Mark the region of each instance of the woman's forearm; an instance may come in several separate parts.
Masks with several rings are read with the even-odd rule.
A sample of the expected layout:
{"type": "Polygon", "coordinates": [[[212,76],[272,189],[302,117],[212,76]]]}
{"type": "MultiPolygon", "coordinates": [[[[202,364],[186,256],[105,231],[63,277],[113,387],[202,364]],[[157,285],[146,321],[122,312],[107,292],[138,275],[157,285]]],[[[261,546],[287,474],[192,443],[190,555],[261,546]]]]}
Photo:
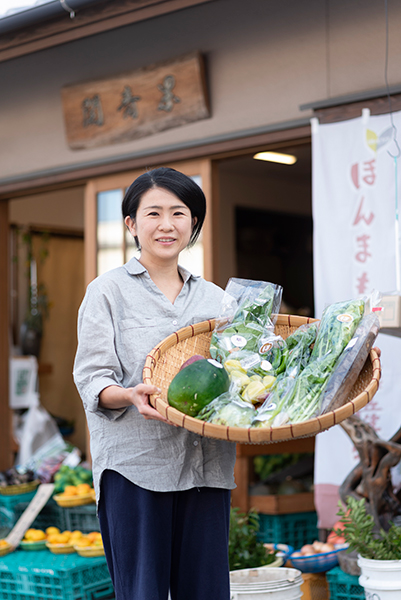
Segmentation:
{"type": "Polygon", "coordinates": [[[102,390],[102,391],[99,395],[99,403],[100,407],[108,409],[116,409],[125,408],[132,405],[132,392],[133,388],[125,388],[115,385],[111,385],[102,390]]]}

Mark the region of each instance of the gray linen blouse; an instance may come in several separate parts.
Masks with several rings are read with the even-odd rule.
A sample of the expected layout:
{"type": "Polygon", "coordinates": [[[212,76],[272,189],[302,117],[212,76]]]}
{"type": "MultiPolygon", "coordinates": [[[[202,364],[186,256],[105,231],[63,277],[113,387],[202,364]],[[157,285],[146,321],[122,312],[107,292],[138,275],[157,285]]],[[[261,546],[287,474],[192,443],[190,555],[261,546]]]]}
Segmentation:
{"type": "Polygon", "coordinates": [[[135,257],[125,265],[105,273],[89,284],[78,314],[78,347],[75,359],[73,376],[84,406],[89,427],[94,485],[98,500],[101,474],[106,469],[113,469],[142,488],[157,491],[173,491],[205,486],[231,489],[235,487],[233,473],[236,451],[234,443],[206,438],[162,422],[144,419],[134,406],[114,410],[99,408],[99,393],[111,384],[131,388],[142,381],[142,371],[147,353],[163,339],[180,328],[217,316],[224,292],[217,286],[179,267],[184,283],[183,287],[173,305],[152,281],[147,271],[135,257]]]}

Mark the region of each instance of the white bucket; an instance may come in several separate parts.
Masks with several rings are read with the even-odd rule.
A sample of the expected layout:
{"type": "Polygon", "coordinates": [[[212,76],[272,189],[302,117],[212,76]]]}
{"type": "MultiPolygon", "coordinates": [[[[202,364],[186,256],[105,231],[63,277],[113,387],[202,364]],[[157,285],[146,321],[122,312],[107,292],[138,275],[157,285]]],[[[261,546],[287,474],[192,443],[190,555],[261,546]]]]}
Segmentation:
{"type": "Polygon", "coordinates": [[[361,569],[361,575],[359,578],[359,583],[365,590],[365,595],[367,600],[400,600],[401,596],[401,560],[378,560],[368,559],[358,556],[358,564],[361,569]]]}
{"type": "Polygon", "coordinates": [[[296,569],[288,568],[266,568],[262,567],[260,568],[239,570],[230,572],[231,600],[298,600],[302,597],[301,586],[303,582],[301,572],[296,569]]]}

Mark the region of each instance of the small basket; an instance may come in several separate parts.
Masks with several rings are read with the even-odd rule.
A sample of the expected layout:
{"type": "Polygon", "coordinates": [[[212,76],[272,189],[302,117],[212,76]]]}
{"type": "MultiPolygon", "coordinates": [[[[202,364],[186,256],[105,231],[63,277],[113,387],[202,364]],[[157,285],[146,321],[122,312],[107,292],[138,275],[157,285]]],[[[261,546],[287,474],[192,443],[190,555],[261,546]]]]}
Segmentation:
{"type": "Polygon", "coordinates": [[[318,573],[325,572],[330,570],[338,565],[338,554],[341,552],[346,550],[347,546],[342,545],[341,547],[329,552],[297,557],[290,555],[289,559],[294,567],[305,573],[318,573]]]}
{"type": "MultiPolygon", "coordinates": [[[[183,328],[167,337],[147,355],[143,372],[143,380],[145,384],[155,385],[161,389],[161,394],[150,396],[150,402],[157,411],[171,422],[192,432],[208,437],[236,442],[253,444],[277,442],[315,435],[341,422],[364,407],[373,397],[377,390],[381,373],[380,361],[376,352],[372,350],[349,395],[348,400],[342,407],[318,417],[303,422],[275,427],[255,428],[232,427],[208,423],[184,414],[168,404],[167,395],[169,384],[186,360],[197,353],[209,359],[210,355],[209,349],[211,336],[215,326],[215,320],[213,319],[183,328]]],[[[305,317],[278,314],[275,326],[275,332],[285,338],[300,326],[317,320],[305,317]]]]}
{"type": "Polygon", "coordinates": [[[46,549],[46,540],[32,541],[26,541],[22,540],[19,545],[22,550],[33,551],[46,549]]]}
{"type": "Polygon", "coordinates": [[[0,495],[4,495],[7,496],[24,494],[32,491],[36,489],[39,485],[41,483],[40,480],[35,480],[30,482],[21,484],[9,485],[5,487],[0,487],[0,495]]]}
{"type": "Polygon", "coordinates": [[[84,547],[74,546],[74,547],[76,551],[80,556],[87,557],[95,557],[104,556],[105,554],[103,546],[92,546],[84,547]]]}
{"type": "Polygon", "coordinates": [[[54,495],[53,497],[57,504],[62,507],[72,507],[81,506],[94,503],[95,502],[92,491],[82,495],[68,496],[63,496],[62,494],[54,495]]]}
{"type": "Polygon", "coordinates": [[[0,547],[0,556],[4,556],[10,553],[14,549],[7,541],[7,544],[5,545],[0,547]]]}
{"type": "Polygon", "coordinates": [[[63,544],[54,544],[47,542],[46,543],[46,547],[54,554],[71,554],[76,552],[76,551],[73,545],[69,543],[63,544]]]}

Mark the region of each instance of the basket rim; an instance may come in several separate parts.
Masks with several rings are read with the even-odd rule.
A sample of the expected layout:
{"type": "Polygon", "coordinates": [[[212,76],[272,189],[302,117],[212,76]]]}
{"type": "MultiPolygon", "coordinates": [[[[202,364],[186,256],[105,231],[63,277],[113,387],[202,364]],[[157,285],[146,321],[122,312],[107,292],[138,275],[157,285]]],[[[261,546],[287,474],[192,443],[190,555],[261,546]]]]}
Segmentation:
{"type": "MultiPolygon", "coordinates": [[[[372,363],[372,377],[366,388],[362,392],[339,408],[314,418],[299,423],[289,424],[273,427],[255,428],[233,427],[209,423],[184,414],[168,404],[159,394],[150,395],[150,404],[163,416],[172,423],[203,436],[227,441],[253,444],[270,443],[313,436],[338,424],[354,414],[369,403],[377,391],[381,374],[381,365],[379,357],[375,350],[371,349],[368,357],[372,363]]],[[[143,370],[143,382],[152,386],[152,375],[158,361],[167,350],[182,341],[203,333],[211,333],[214,329],[217,319],[210,319],[180,329],[164,339],[148,353],[143,370]]],[[[319,319],[294,315],[280,314],[275,316],[275,325],[285,325],[297,327],[306,324],[319,321],[319,319]]]]}

